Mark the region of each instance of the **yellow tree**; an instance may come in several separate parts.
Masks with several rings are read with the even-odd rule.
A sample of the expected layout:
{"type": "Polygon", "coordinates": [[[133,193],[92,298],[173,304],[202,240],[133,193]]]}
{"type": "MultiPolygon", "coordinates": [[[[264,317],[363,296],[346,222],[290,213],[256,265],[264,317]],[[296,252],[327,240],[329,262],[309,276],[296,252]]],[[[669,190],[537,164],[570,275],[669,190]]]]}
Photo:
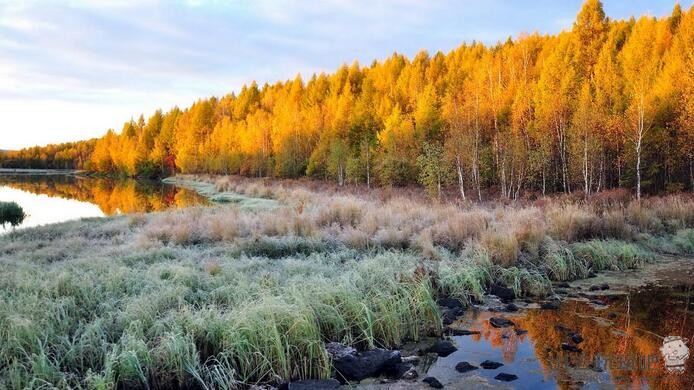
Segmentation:
{"type": "Polygon", "coordinates": [[[630,125],[626,133],[634,148],[636,163],[636,191],[637,199],[641,199],[641,160],[644,138],[651,127],[656,113],[654,105],[654,86],[662,68],[662,58],[663,52],[662,39],[666,31],[667,25],[649,17],[643,17],[637,21],[629,38],[626,42],[620,54],[624,79],[626,84],[626,91],[629,97],[629,104],[626,114],[630,125]]]}

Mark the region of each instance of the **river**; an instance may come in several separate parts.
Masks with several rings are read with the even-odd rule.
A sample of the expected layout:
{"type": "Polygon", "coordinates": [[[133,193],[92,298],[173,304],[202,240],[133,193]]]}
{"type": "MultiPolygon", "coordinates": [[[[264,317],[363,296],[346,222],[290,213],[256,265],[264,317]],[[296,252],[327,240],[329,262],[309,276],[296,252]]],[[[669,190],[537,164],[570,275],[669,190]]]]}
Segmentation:
{"type": "MultiPolygon", "coordinates": [[[[24,174],[16,175],[0,174],[0,201],[17,202],[24,210],[27,216],[18,229],[84,218],[109,216],[127,213],[149,212],[208,203],[207,199],[192,190],[157,181],[126,179],[95,178],[65,174],[55,175],[30,175],[24,174]]],[[[9,231],[10,227],[0,228],[0,233],[9,231]]]]}

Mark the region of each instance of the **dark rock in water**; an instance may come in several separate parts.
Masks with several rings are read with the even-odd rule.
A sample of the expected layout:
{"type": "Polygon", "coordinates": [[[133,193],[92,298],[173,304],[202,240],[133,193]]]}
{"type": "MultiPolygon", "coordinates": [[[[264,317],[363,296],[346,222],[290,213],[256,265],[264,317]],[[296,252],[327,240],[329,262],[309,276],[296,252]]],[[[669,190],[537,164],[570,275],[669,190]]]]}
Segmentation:
{"type": "Polygon", "coordinates": [[[544,310],[557,310],[559,309],[559,305],[553,302],[545,302],[541,304],[540,308],[544,310]]]}
{"type": "Polygon", "coordinates": [[[515,331],[516,335],[518,335],[527,334],[528,332],[528,331],[524,329],[516,328],[515,331]]]}
{"type": "Polygon", "coordinates": [[[555,286],[559,288],[570,288],[571,286],[566,282],[558,282],[555,286]]]}
{"type": "Polygon", "coordinates": [[[579,344],[584,341],[583,337],[580,334],[576,333],[571,333],[570,335],[571,339],[575,344],[579,344]]]}
{"type": "Polygon", "coordinates": [[[450,335],[457,336],[463,336],[467,335],[480,334],[480,331],[461,329],[452,328],[448,327],[450,328],[446,328],[446,333],[450,335]]]}
{"type": "Polygon", "coordinates": [[[506,305],[504,309],[508,312],[516,312],[520,309],[515,305],[516,304],[510,303],[506,305]]]}
{"type": "Polygon", "coordinates": [[[502,286],[497,284],[491,287],[489,293],[498,297],[502,302],[506,303],[511,301],[515,299],[515,295],[514,291],[510,288],[502,286]]]}
{"type": "Polygon", "coordinates": [[[412,379],[417,378],[418,374],[416,370],[414,370],[414,366],[410,363],[401,362],[396,364],[390,369],[387,371],[387,375],[393,378],[398,379],[412,379]]]}
{"type": "Polygon", "coordinates": [[[463,307],[462,303],[458,300],[453,298],[448,298],[444,297],[437,300],[437,304],[442,307],[445,307],[450,309],[461,308],[463,307]]]}
{"type": "Polygon", "coordinates": [[[464,310],[460,307],[452,308],[453,309],[445,308],[443,309],[442,320],[444,324],[445,325],[449,325],[453,322],[460,316],[464,314],[464,310]]]}
{"type": "Polygon", "coordinates": [[[491,317],[489,320],[490,324],[494,327],[499,328],[503,328],[513,326],[515,325],[512,321],[505,318],[499,317],[491,317]]]}
{"type": "Polygon", "coordinates": [[[568,297],[573,298],[578,298],[579,296],[578,294],[571,292],[570,291],[567,295],[568,297]]]}
{"type": "Polygon", "coordinates": [[[609,290],[610,287],[609,286],[607,283],[604,283],[599,286],[600,288],[600,290],[609,290]]]}
{"type": "Polygon", "coordinates": [[[481,363],[480,364],[481,367],[485,369],[496,369],[504,365],[503,363],[491,361],[490,360],[486,360],[481,363]]]}
{"type": "Polygon", "coordinates": [[[335,379],[326,379],[322,380],[312,379],[307,380],[303,380],[294,382],[287,383],[285,389],[288,390],[311,390],[332,389],[336,389],[340,388],[341,383],[335,379]]]}
{"type": "Polygon", "coordinates": [[[601,289],[599,285],[592,285],[589,287],[589,291],[597,291],[601,289]]]}
{"type": "Polygon", "coordinates": [[[513,374],[503,373],[499,373],[499,374],[495,376],[495,379],[506,382],[514,381],[515,380],[519,378],[517,376],[513,374]]]}
{"type": "Polygon", "coordinates": [[[457,347],[450,341],[446,340],[439,340],[433,345],[428,348],[426,352],[436,353],[438,356],[445,357],[456,351],[457,347]]]}
{"type": "Polygon", "coordinates": [[[456,364],[455,368],[457,372],[464,373],[471,371],[476,370],[479,368],[476,366],[474,366],[469,363],[465,361],[456,364]]]}
{"type": "Polygon", "coordinates": [[[583,350],[575,346],[568,343],[562,343],[561,345],[561,349],[566,351],[579,353],[583,350]]]}
{"type": "Polygon", "coordinates": [[[427,377],[423,379],[423,382],[428,384],[429,386],[433,388],[440,389],[444,387],[440,382],[439,380],[434,377],[427,377]]]}
{"type": "Polygon", "coordinates": [[[597,274],[595,272],[591,271],[586,277],[587,278],[593,278],[597,277],[597,274]]]}
{"type": "Polygon", "coordinates": [[[557,324],[554,326],[555,330],[556,330],[562,333],[568,333],[572,331],[567,327],[562,324],[557,324]]]}
{"type": "Polygon", "coordinates": [[[334,367],[338,373],[338,377],[345,380],[361,380],[370,377],[376,376],[385,371],[391,369],[397,364],[401,362],[401,356],[399,351],[395,351],[380,349],[375,349],[361,353],[357,353],[355,349],[339,343],[330,343],[326,345],[326,350],[331,356],[334,367]]]}

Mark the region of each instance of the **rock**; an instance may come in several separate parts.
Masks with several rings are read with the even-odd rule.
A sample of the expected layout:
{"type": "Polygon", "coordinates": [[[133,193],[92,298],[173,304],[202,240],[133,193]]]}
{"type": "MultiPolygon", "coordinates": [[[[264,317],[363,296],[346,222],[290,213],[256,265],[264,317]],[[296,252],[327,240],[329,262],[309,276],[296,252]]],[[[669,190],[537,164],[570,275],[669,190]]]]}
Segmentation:
{"type": "Polygon", "coordinates": [[[411,369],[404,373],[400,379],[407,380],[413,380],[417,378],[418,376],[418,372],[413,368],[411,368],[411,369]]]}
{"type": "Polygon", "coordinates": [[[485,369],[496,369],[504,365],[503,363],[491,361],[490,360],[486,360],[481,363],[480,364],[481,367],[485,369]]]}
{"type": "Polygon", "coordinates": [[[589,287],[589,291],[597,291],[601,289],[599,285],[592,285],[589,287]]]}
{"type": "Polygon", "coordinates": [[[510,288],[506,287],[496,284],[496,285],[492,286],[489,293],[498,297],[502,302],[507,303],[515,299],[515,295],[514,291],[510,288]]]}
{"type": "Polygon", "coordinates": [[[358,381],[370,377],[376,376],[385,371],[391,369],[397,364],[401,362],[401,356],[399,351],[395,351],[380,349],[375,349],[367,351],[358,354],[355,349],[339,343],[329,343],[326,347],[327,352],[331,355],[333,366],[338,373],[338,377],[345,380],[354,380],[358,381]]]}
{"type": "Polygon", "coordinates": [[[610,287],[609,286],[607,283],[604,283],[599,286],[600,288],[600,290],[609,290],[610,287]]]}
{"type": "Polygon", "coordinates": [[[336,389],[340,388],[341,383],[335,379],[325,379],[323,380],[311,379],[292,382],[286,383],[286,390],[311,390],[332,389],[336,389]]]}
{"type": "Polygon", "coordinates": [[[559,305],[553,302],[545,302],[541,304],[540,308],[544,310],[557,310],[559,309],[559,305]]]}
{"type": "Polygon", "coordinates": [[[572,341],[576,344],[580,344],[583,340],[584,341],[583,337],[581,335],[577,333],[570,333],[570,337],[572,341]]]}
{"type": "Polygon", "coordinates": [[[586,277],[587,278],[593,278],[597,277],[597,274],[595,272],[591,271],[586,277]]]}
{"type": "Polygon", "coordinates": [[[516,328],[515,331],[516,335],[520,335],[519,336],[523,334],[527,334],[528,332],[528,331],[524,329],[516,328]]]}
{"type": "Polygon", "coordinates": [[[437,303],[439,306],[451,309],[461,308],[463,307],[462,303],[458,300],[457,299],[444,297],[437,300],[437,303]]]}
{"type": "Polygon", "coordinates": [[[568,343],[562,343],[561,345],[561,349],[566,351],[579,353],[583,350],[575,346],[568,343]]]}
{"type": "Polygon", "coordinates": [[[573,292],[570,292],[566,295],[570,298],[578,298],[579,296],[579,295],[573,292]]]}
{"type": "Polygon", "coordinates": [[[517,376],[513,374],[503,373],[499,373],[499,374],[495,376],[495,379],[506,382],[514,381],[515,380],[519,378],[517,376]]]}
{"type": "Polygon", "coordinates": [[[406,363],[410,363],[415,365],[418,364],[421,358],[419,356],[413,355],[412,356],[402,357],[401,356],[401,361],[406,363]]]}
{"type": "Polygon", "coordinates": [[[555,286],[559,288],[569,288],[571,287],[569,283],[565,282],[557,282],[555,286]]]}
{"type": "Polygon", "coordinates": [[[471,371],[476,370],[479,368],[476,366],[474,366],[469,363],[465,361],[456,364],[455,369],[457,371],[461,373],[465,373],[471,371]]]}
{"type": "Polygon", "coordinates": [[[423,382],[428,384],[429,386],[433,388],[440,389],[444,387],[440,382],[439,380],[434,377],[427,377],[423,379],[423,382]]]}
{"type": "Polygon", "coordinates": [[[494,327],[499,328],[503,328],[513,326],[515,325],[512,321],[505,318],[499,317],[491,317],[489,320],[490,324],[494,327]]]}
{"type": "Polygon", "coordinates": [[[441,357],[445,357],[456,351],[457,347],[450,341],[446,340],[439,340],[433,345],[428,348],[427,352],[437,353],[436,354],[441,357]]]}
{"type": "Polygon", "coordinates": [[[411,363],[406,363],[403,362],[395,364],[391,369],[388,370],[387,375],[395,379],[412,379],[417,378],[418,374],[411,363]]]}
{"type": "Polygon", "coordinates": [[[515,305],[516,304],[510,303],[506,305],[504,309],[508,312],[516,312],[520,309],[515,305]]]}
{"type": "Polygon", "coordinates": [[[554,326],[555,330],[556,330],[562,333],[568,333],[572,331],[567,327],[562,324],[557,324],[554,326]]]}
{"type": "Polygon", "coordinates": [[[606,304],[599,300],[592,300],[589,302],[595,305],[604,306],[606,306],[606,304]]]}
{"type": "Polygon", "coordinates": [[[480,334],[480,331],[452,328],[448,327],[447,329],[446,327],[446,333],[450,335],[457,336],[463,336],[467,335],[480,334]]]}
{"type": "Polygon", "coordinates": [[[444,308],[443,311],[442,318],[444,325],[449,325],[453,322],[460,316],[464,314],[464,310],[460,307],[456,307],[458,308],[448,309],[450,308],[444,308]]]}

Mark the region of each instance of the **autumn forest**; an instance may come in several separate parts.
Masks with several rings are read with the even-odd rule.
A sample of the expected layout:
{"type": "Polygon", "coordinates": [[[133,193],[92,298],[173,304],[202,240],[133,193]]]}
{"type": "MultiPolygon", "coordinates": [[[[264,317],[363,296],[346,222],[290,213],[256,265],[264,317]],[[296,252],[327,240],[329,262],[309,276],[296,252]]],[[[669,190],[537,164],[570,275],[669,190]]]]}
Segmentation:
{"type": "Polygon", "coordinates": [[[111,175],[156,177],[177,173],[212,173],[284,178],[309,177],[334,181],[339,184],[396,185],[422,184],[434,197],[444,189],[454,189],[462,198],[481,199],[490,194],[513,199],[527,195],[579,191],[590,193],[617,187],[632,188],[635,195],[694,190],[694,8],[684,10],[677,4],[669,17],[613,20],[606,16],[599,0],[587,0],[570,30],[554,35],[525,34],[490,46],[475,42],[465,43],[448,53],[422,51],[412,59],[397,53],[367,66],[356,63],[342,66],[333,73],[262,85],[252,82],[237,93],[199,100],[186,109],[175,108],[125,122],[120,132],[110,130],[98,139],[0,153],[0,168],[66,168],[83,169],[111,175]]]}

